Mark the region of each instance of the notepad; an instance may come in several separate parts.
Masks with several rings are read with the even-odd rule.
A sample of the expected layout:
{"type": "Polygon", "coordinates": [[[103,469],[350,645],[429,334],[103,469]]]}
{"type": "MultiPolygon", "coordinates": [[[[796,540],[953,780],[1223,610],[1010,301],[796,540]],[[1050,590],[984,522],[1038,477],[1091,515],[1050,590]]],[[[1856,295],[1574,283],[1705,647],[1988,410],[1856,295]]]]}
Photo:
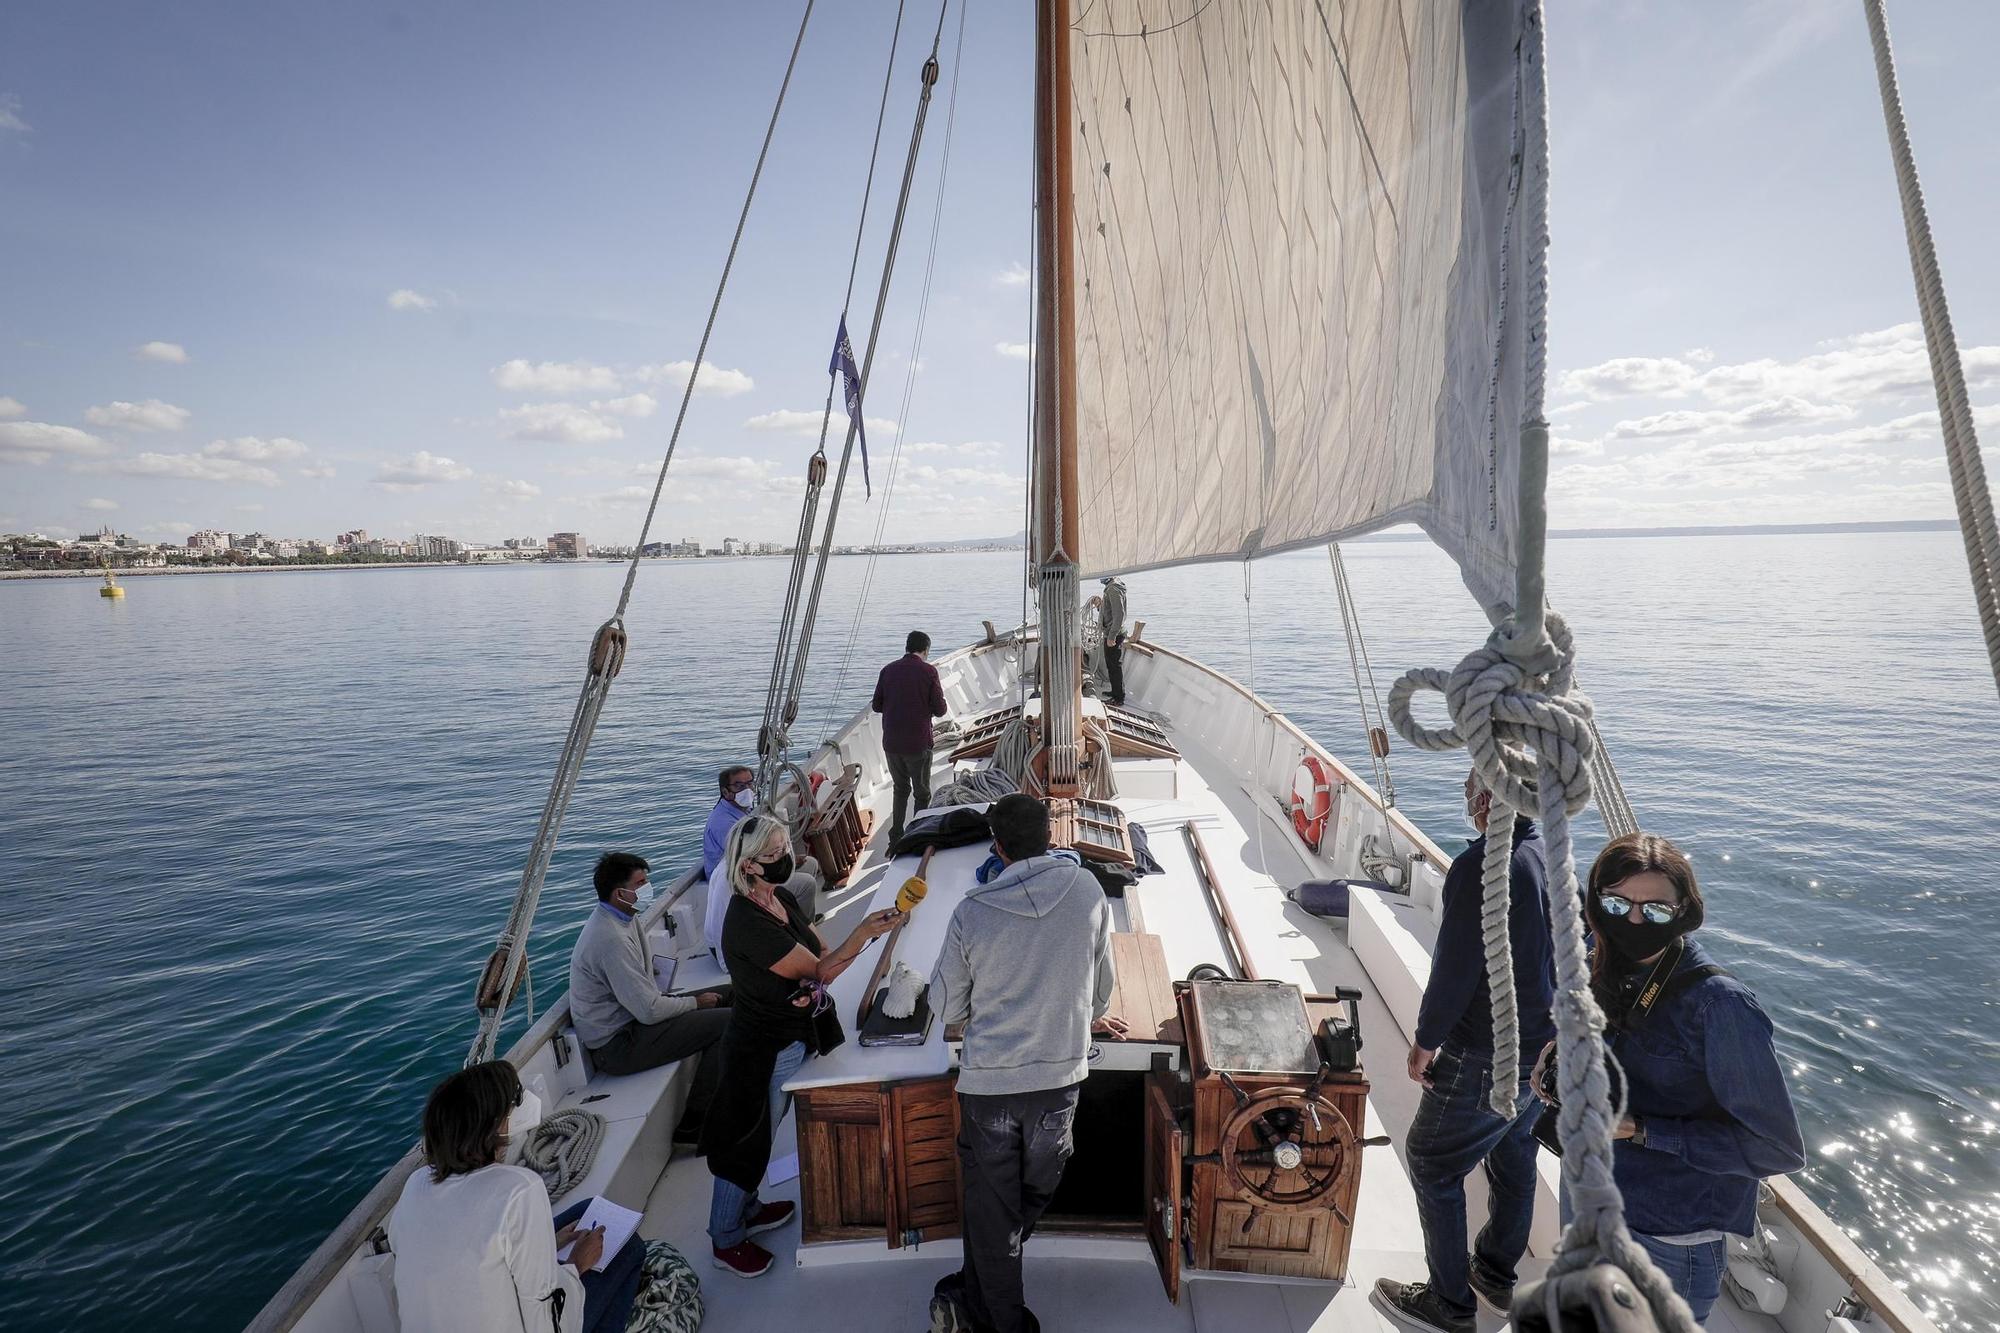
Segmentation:
{"type": "Polygon", "coordinates": [[[679,960],[673,957],[654,954],[652,961],[653,971],[658,989],[664,994],[671,991],[679,960]]]}
{"type": "MultiPolygon", "coordinates": [[[[642,1214],[616,1204],[601,1196],[592,1199],[576,1225],[580,1231],[600,1227],[604,1228],[604,1246],[600,1258],[590,1271],[601,1271],[635,1233],[642,1219],[642,1214]]],[[[575,1246],[573,1241],[559,1250],[557,1257],[559,1262],[567,1262],[575,1246]]]]}

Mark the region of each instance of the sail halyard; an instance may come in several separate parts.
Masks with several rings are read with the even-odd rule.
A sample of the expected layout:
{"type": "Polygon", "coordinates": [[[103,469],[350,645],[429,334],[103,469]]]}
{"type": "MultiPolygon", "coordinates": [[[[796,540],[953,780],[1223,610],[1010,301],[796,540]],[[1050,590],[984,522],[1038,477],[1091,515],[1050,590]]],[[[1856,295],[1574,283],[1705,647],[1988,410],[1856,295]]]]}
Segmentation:
{"type": "Polygon", "coordinates": [[[1034,532],[1031,536],[1037,580],[1047,791],[1054,797],[1077,796],[1081,787],[1081,658],[1079,568],[1081,562],[1076,379],[1071,41],[1068,0],[1037,0],[1036,113],[1037,295],[1034,349],[1034,532]]]}

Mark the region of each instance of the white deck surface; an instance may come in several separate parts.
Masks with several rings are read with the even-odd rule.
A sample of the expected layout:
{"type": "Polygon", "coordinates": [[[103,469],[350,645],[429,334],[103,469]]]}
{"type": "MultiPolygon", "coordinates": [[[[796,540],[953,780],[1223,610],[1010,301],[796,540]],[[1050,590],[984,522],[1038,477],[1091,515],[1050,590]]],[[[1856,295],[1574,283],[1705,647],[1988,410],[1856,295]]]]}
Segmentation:
{"type": "MultiPolygon", "coordinates": [[[[1042,1235],[1030,1243],[1026,1265],[1028,1301],[1048,1333],[1102,1333],[1106,1330],[1270,1330],[1274,1333],[1387,1333],[1397,1327],[1367,1301],[1375,1278],[1421,1279],[1425,1274],[1422,1238],[1400,1147],[1421,1092],[1403,1073],[1408,1042],[1337,928],[1293,906],[1263,867],[1267,856],[1287,879],[1288,833],[1270,824],[1260,846],[1250,797],[1220,763],[1190,751],[1179,767],[1176,800],[1121,800],[1129,819],[1144,825],[1165,874],[1145,877],[1114,910],[1118,927],[1159,934],[1172,975],[1182,976],[1199,963],[1225,961],[1181,825],[1195,820],[1260,973],[1324,993],[1341,984],[1361,987],[1364,1061],[1373,1082],[1363,1136],[1390,1133],[1397,1145],[1366,1149],[1349,1281],[1339,1284],[1185,1273],[1180,1304],[1169,1304],[1145,1242],[1042,1235]]],[[[809,1325],[818,1332],[925,1328],[931,1286],[960,1262],[955,1239],[895,1252],[877,1243],[824,1248],[800,1265],[797,1224],[758,1238],[777,1258],[767,1276],[746,1281],[712,1267],[705,1230],[711,1179],[701,1161],[681,1153],[661,1179],[647,1204],[643,1236],[668,1240],[688,1256],[702,1280],[707,1306],[703,1328],[720,1333],[809,1325]]],[[[922,1048],[864,1049],[852,1040],[853,1014],[876,958],[872,948],[832,987],[851,1041],[826,1059],[807,1062],[794,1087],[934,1075],[950,1066],[939,1032],[922,1048]]],[[[928,877],[930,892],[898,944],[897,957],[927,972],[950,912],[987,850],[981,845],[938,853],[928,877]]],[[[861,914],[887,903],[915,864],[913,857],[884,868],[880,831],[846,889],[827,899],[822,936],[837,941],[861,914]]],[[[1780,1333],[1776,1321],[1743,1313],[1724,1295],[1709,1322],[1710,1333],[1780,1333]]],[[[1466,1183],[1473,1230],[1486,1208],[1483,1176],[1466,1183]]],[[[774,1161],[794,1150],[789,1116],[774,1147],[774,1161]]],[[[765,1192],[765,1198],[798,1199],[794,1180],[765,1192]]],[[[1522,1267],[1524,1281],[1541,1271],[1547,1261],[1531,1254],[1522,1267]]],[[[1505,1327],[1505,1320],[1482,1311],[1480,1333],[1505,1327]]]]}

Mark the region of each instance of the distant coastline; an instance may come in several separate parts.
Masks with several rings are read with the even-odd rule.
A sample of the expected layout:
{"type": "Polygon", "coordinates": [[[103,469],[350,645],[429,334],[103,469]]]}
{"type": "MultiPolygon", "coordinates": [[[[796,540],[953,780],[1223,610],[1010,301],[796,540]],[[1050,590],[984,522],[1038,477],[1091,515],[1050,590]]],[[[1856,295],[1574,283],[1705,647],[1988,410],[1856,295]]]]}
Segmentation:
{"type": "MultiPolygon", "coordinates": [[[[1552,530],[1548,535],[1552,540],[1665,537],[1860,534],[1957,531],[1957,523],[1951,519],[1816,524],[1577,529],[1552,530]]],[[[174,566],[159,568],[118,568],[120,579],[154,576],[253,573],[304,573],[359,570],[520,567],[552,562],[517,562],[385,561],[341,564],[174,566]]],[[[998,551],[1022,549],[1018,541],[1010,545],[977,539],[916,549],[884,549],[875,555],[956,554],[977,550],[998,551]]],[[[51,570],[0,570],[0,580],[102,578],[101,569],[85,568],[51,570]]],[[[1426,533],[1411,531],[1372,534],[1351,540],[1362,542],[1430,541],[1426,533]]],[[[624,563],[624,559],[593,559],[555,562],[562,564],[624,563]]],[[[771,559],[779,556],[738,556],[733,559],[771,559]]],[[[867,555],[861,550],[834,554],[839,555],[867,555]]]]}

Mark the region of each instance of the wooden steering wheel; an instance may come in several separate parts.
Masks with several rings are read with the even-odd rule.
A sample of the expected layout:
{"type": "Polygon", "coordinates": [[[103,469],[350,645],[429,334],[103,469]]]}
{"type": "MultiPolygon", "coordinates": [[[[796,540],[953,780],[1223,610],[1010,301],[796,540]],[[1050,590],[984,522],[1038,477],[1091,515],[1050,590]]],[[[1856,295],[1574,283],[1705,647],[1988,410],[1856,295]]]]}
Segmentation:
{"type": "Polygon", "coordinates": [[[1316,1089],[1270,1088],[1247,1097],[1224,1123],[1221,1133],[1221,1163],[1225,1179],[1260,1209],[1287,1213],[1330,1207],[1345,1225],[1352,1221],[1335,1201],[1350,1182],[1360,1164],[1357,1134],[1344,1115],[1316,1089]]]}

